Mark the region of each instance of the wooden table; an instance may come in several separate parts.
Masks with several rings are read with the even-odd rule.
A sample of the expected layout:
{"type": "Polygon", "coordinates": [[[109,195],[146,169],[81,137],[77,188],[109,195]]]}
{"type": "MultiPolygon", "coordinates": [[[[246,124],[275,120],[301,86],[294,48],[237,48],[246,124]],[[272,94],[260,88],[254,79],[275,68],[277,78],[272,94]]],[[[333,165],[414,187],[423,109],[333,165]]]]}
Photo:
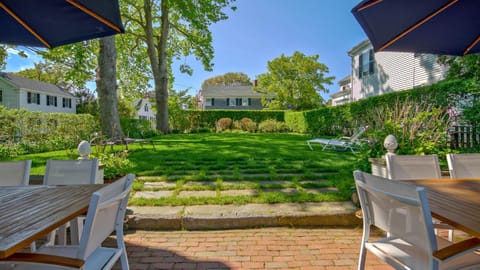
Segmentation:
{"type": "Polygon", "coordinates": [[[58,227],[87,211],[92,193],[104,185],[69,185],[67,186],[35,186],[13,187],[0,187],[0,258],[5,258],[9,256],[58,227]]]}
{"type": "Polygon", "coordinates": [[[480,239],[480,179],[430,179],[428,180],[409,180],[404,182],[413,184],[425,187],[429,203],[432,216],[480,239]]]}

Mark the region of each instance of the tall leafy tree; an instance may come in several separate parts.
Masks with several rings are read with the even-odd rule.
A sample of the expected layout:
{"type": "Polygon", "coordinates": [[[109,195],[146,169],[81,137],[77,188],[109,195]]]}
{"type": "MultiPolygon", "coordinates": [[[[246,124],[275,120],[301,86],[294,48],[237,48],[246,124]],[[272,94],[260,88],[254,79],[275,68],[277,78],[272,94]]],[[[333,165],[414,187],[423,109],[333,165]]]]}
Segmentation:
{"type": "Polygon", "coordinates": [[[252,83],[249,77],[245,73],[239,72],[229,72],[222,75],[212,77],[206,80],[202,83],[202,89],[206,86],[214,86],[235,85],[252,85],[252,83]]]}
{"type": "Polygon", "coordinates": [[[319,55],[308,56],[298,51],[291,56],[286,56],[283,54],[279,57],[269,61],[267,66],[268,72],[257,76],[258,85],[253,89],[263,94],[262,102],[265,107],[271,109],[282,109],[303,110],[316,108],[320,106],[323,100],[319,93],[322,92],[328,93],[328,89],[324,85],[331,84],[335,77],[325,77],[329,70],[327,66],[319,62],[318,63],[319,55]]]}
{"type": "MultiPolygon", "coordinates": [[[[208,27],[213,23],[227,19],[227,15],[222,10],[235,0],[187,0],[183,1],[165,0],[158,1],[152,0],[124,0],[125,6],[123,15],[126,19],[126,28],[136,39],[136,45],[146,51],[154,84],[157,112],[157,130],[165,133],[169,133],[168,92],[171,75],[171,64],[173,59],[192,54],[203,63],[205,70],[211,70],[213,56],[212,35],[208,27]]],[[[184,65],[183,70],[188,73],[192,72],[190,68],[184,65]]]]}

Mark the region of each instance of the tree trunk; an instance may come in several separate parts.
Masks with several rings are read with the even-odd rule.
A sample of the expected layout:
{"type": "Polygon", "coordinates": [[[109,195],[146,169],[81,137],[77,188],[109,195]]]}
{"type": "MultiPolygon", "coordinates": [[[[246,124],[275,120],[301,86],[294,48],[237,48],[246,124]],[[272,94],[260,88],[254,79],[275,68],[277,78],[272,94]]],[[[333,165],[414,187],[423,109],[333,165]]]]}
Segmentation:
{"type": "Polygon", "coordinates": [[[116,56],[115,37],[113,36],[101,38],[99,41],[99,45],[98,66],[96,76],[96,82],[99,104],[102,133],[110,138],[120,138],[124,137],[120,122],[118,111],[117,95],[116,72],[116,56]]]}
{"type": "Polygon", "coordinates": [[[168,4],[167,0],[161,2],[162,21],[161,22],[161,35],[158,41],[158,47],[156,46],[155,39],[153,32],[153,18],[152,14],[153,4],[152,0],[144,0],[145,24],[146,39],[147,45],[147,50],[152,69],[155,92],[155,97],[157,110],[156,117],[156,126],[157,130],[163,133],[169,133],[168,98],[168,84],[167,63],[166,46],[168,38],[169,21],[168,14],[168,4]]]}

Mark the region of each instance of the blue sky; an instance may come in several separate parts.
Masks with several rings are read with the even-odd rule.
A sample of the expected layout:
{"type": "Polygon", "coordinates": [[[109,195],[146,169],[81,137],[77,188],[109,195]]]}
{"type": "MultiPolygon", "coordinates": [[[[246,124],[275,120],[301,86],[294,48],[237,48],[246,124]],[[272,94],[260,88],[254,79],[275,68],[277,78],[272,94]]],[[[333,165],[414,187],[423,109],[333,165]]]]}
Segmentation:
{"type": "MultiPolygon", "coordinates": [[[[229,19],[210,26],[213,36],[213,45],[215,52],[213,72],[205,72],[200,62],[196,61],[194,57],[188,57],[174,64],[173,68],[175,77],[174,88],[178,90],[190,89],[190,93],[194,95],[200,88],[203,81],[211,77],[229,72],[244,72],[253,80],[257,75],[267,72],[267,62],[283,54],[292,55],[296,50],[308,55],[319,54],[319,62],[326,64],[330,71],[328,75],[336,77],[335,84],[328,86],[331,94],[338,91],[337,81],[349,74],[351,61],[346,52],[367,37],[350,12],[351,8],[357,4],[360,0],[236,0],[237,11],[227,11],[229,19]],[[195,70],[191,76],[179,72],[179,65],[185,62],[195,70]]],[[[11,55],[7,64],[7,72],[14,72],[26,68],[31,67],[33,62],[39,60],[34,58],[24,59],[11,55]]],[[[326,99],[330,98],[328,94],[321,94],[326,99]]]]}

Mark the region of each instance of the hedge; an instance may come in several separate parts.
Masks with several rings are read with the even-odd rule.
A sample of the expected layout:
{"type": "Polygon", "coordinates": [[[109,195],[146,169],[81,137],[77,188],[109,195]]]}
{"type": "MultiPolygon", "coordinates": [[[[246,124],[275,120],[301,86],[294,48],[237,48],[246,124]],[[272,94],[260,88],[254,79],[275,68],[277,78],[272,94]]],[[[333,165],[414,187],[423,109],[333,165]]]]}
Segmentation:
{"type": "Polygon", "coordinates": [[[81,140],[90,140],[93,133],[99,130],[98,123],[93,116],[86,114],[45,113],[39,112],[32,112],[25,110],[18,110],[14,109],[8,110],[0,105],[0,137],[1,141],[0,148],[0,159],[9,158],[21,154],[36,153],[49,151],[75,148],[81,140]]]}
{"type": "Polygon", "coordinates": [[[338,135],[359,126],[365,125],[374,121],[373,116],[379,108],[386,108],[403,102],[407,100],[414,102],[427,102],[436,107],[449,108],[455,106],[459,96],[472,91],[474,86],[470,81],[459,80],[441,82],[430,86],[421,87],[406,91],[400,91],[372,97],[343,105],[332,107],[326,107],[314,110],[299,112],[285,112],[285,118],[287,127],[294,132],[327,135],[338,135]]]}
{"type": "Polygon", "coordinates": [[[229,118],[235,121],[240,120],[243,118],[248,118],[257,123],[261,122],[268,119],[274,119],[278,121],[285,121],[284,111],[263,110],[260,111],[256,110],[187,110],[191,123],[191,129],[206,127],[211,129],[215,128],[215,124],[219,119],[224,118],[229,118]]]}

